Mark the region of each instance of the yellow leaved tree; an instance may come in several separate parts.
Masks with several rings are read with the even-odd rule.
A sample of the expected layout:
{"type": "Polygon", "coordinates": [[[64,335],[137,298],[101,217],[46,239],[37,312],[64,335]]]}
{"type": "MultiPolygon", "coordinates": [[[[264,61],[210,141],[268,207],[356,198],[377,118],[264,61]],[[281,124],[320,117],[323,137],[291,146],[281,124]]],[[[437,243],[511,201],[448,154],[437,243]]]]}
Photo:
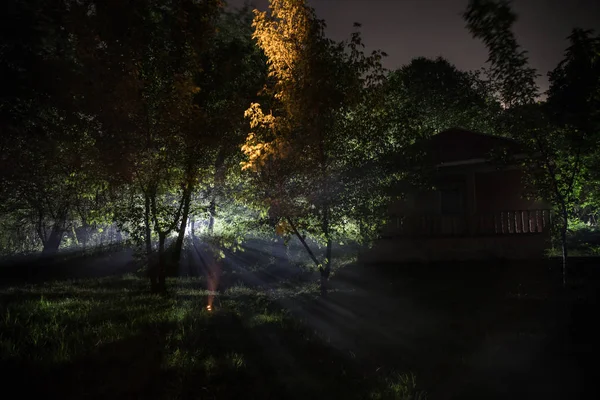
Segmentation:
{"type": "Polygon", "coordinates": [[[348,189],[348,171],[354,156],[349,155],[349,134],[359,130],[349,128],[348,116],[353,107],[364,99],[363,95],[372,83],[383,77],[380,61],[383,53],[375,52],[370,56],[364,56],[359,33],[355,33],[349,42],[337,43],[325,37],[325,23],[317,18],[313,9],[307,6],[305,0],[271,0],[268,12],[254,11],[254,39],[267,58],[269,81],[259,94],[261,103],[252,103],[245,115],[250,124],[251,131],[241,149],[246,158],[241,164],[242,169],[249,172],[254,180],[255,194],[268,209],[278,234],[297,236],[320,271],[323,293],[330,274],[333,238],[344,229],[342,221],[346,221],[355,199],[348,189]],[[323,262],[319,260],[306,241],[306,234],[326,247],[323,262]]]}
{"type": "Polygon", "coordinates": [[[313,11],[305,4],[304,0],[272,0],[270,4],[270,12],[255,11],[253,26],[255,30],[253,37],[266,56],[269,69],[268,75],[272,84],[264,89],[265,93],[275,101],[277,110],[265,112],[259,103],[253,103],[245,113],[246,118],[250,121],[250,126],[253,131],[248,136],[242,150],[248,159],[242,163],[242,168],[257,171],[271,157],[277,158],[285,157],[288,153],[291,136],[305,117],[303,104],[306,98],[303,88],[304,82],[308,77],[308,64],[311,48],[311,42],[321,39],[315,30],[318,24],[313,11]]]}

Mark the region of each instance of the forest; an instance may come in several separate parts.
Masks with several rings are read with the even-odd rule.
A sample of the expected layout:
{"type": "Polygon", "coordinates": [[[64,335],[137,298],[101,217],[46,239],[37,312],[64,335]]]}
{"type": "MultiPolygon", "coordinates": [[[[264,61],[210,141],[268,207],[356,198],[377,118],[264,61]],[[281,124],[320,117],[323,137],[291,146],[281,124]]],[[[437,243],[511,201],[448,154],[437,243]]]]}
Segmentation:
{"type": "Polygon", "coordinates": [[[598,38],[593,32],[574,29],[564,59],[549,75],[550,91],[541,94],[535,83],[538,72],[528,66],[527,56],[509,29],[515,17],[481,6],[465,13],[468,28],[490,48],[489,68],[482,71],[460,71],[445,59],[417,58],[393,72],[382,68],[383,50],[365,54],[358,22],[355,34],[340,44],[325,37],[325,23],[300,1],[273,1],[269,14],[244,9],[231,12],[217,0],[201,2],[118,2],[68,1],[10,2],[5,6],[2,57],[2,170],[0,246],[4,255],[38,252],[49,255],[63,249],[84,248],[127,239],[149,257],[155,252],[161,261],[152,279],[163,282],[167,251],[177,261],[187,229],[210,236],[222,245],[236,247],[248,234],[276,232],[286,242],[292,237],[311,237],[318,248],[326,249],[321,259],[306,247],[316,266],[329,274],[332,242],[370,243],[384,223],[392,186],[410,173],[411,143],[453,127],[512,137],[526,144],[535,158],[523,161],[531,167],[532,195],[549,199],[556,209],[559,237],[577,228],[598,229],[598,143],[599,81],[598,38]]]}
{"type": "MultiPolygon", "coordinates": [[[[186,249],[201,248],[205,259],[234,259],[256,245],[318,275],[320,294],[326,295],[332,274],[374,243],[389,219],[388,204],[401,196],[401,181],[428,186],[427,174],[418,169],[421,157],[413,144],[447,129],[458,128],[514,139],[527,149],[528,156],[518,162],[526,172],[527,196],[547,200],[552,207],[554,228],[547,256],[562,257],[563,281],[569,256],[600,256],[600,35],[592,30],[573,29],[561,62],[548,74],[549,90],[543,93],[538,86],[539,71],[532,68],[512,29],[517,17],[506,0],[470,0],[463,13],[466,29],[486,46],[490,58],[482,70],[462,71],[445,58],[418,57],[394,70],[384,68],[385,50],[366,52],[359,21],[348,39],[339,43],[326,35],[326,24],[304,0],[269,0],[269,11],[230,8],[221,0],[5,0],[1,5],[0,89],[0,260],[9,264],[31,259],[54,260],[62,256],[132,249],[145,284],[137,283],[149,308],[171,307],[151,293],[173,293],[184,297],[186,284],[168,277],[184,276],[186,249]]],[[[3,311],[3,326],[10,326],[10,315],[3,311]]],[[[378,398],[409,398],[380,394],[378,398]]],[[[236,349],[228,360],[235,364],[236,349]]],[[[216,286],[207,288],[214,297],[216,286]]]]}

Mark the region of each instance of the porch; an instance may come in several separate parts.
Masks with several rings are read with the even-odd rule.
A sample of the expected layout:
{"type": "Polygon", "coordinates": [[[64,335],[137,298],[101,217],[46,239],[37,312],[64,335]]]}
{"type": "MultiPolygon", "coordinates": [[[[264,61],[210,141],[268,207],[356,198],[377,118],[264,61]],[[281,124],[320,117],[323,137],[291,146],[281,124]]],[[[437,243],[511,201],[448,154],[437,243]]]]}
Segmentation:
{"type": "Polygon", "coordinates": [[[385,237],[467,237],[513,235],[530,235],[549,234],[552,222],[551,214],[549,209],[532,209],[530,210],[510,210],[462,215],[427,214],[421,215],[392,215],[385,237]]]}
{"type": "Polygon", "coordinates": [[[415,215],[393,216],[385,232],[367,258],[371,262],[430,262],[503,259],[512,260],[533,260],[543,258],[549,240],[552,223],[550,209],[532,209],[530,210],[509,210],[468,215],[415,215]]]}

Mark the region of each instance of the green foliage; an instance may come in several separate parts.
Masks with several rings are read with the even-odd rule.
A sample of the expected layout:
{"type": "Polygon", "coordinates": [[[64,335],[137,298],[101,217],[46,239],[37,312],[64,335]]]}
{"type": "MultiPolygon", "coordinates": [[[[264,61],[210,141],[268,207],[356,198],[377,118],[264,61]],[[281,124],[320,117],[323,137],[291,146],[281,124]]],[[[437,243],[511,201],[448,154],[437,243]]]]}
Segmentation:
{"type": "Polygon", "coordinates": [[[600,86],[598,37],[594,32],[574,30],[564,59],[550,75],[548,102],[537,104],[536,75],[510,29],[517,19],[506,1],[472,0],[465,15],[469,30],[491,49],[487,74],[461,71],[444,59],[415,58],[411,63],[389,74],[381,65],[384,52],[365,53],[358,23],[348,41],[338,43],[325,36],[325,24],[303,0],[272,0],[270,12],[252,12],[249,7],[227,13],[221,1],[135,0],[131,2],[7,0],[0,18],[6,32],[0,50],[0,71],[6,82],[0,98],[0,254],[89,247],[128,238],[149,256],[168,237],[176,236],[180,247],[188,219],[199,221],[202,239],[220,247],[238,251],[246,237],[272,238],[274,230],[287,245],[296,231],[326,256],[314,265],[330,266],[332,244],[367,244],[377,237],[386,217],[388,202],[402,194],[397,181],[413,177],[418,160],[408,149],[417,140],[453,126],[514,137],[528,148],[532,195],[550,200],[564,216],[596,224],[598,213],[600,86]]]}
{"type": "Polygon", "coordinates": [[[411,142],[419,138],[425,138],[451,128],[461,128],[491,134],[496,133],[496,122],[501,110],[500,105],[491,82],[483,78],[479,72],[467,72],[459,70],[444,58],[430,59],[420,57],[414,59],[407,65],[389,74],[386,84],[386,99],[385,108],[389,129],[390,141],[399,142],[407,141],[411,142]]]}
{"type": "Polygon", "coordinates": [[[533,103],[538,95],[538,88],[535,80],[539,76],[536,70],[528,66],[528,59],[527,52],[521,49],[511,29],[517,19],[516,14],[512,11],[509,0],[470,0],[467,10],[464,15],[469,30],[475,38],[481,39],[489,50],[490,77],[497,88],[505,107],[511,107],[529,104],[533,103]]]}
{"type": "MultiPolygon", "coordinates": [[[[567,234],[567,241],[569,246],[570,252],[573,256],[596,256],[600,255],[600,228],[597,223],[590,221],[584,221],[575,217],[569,219],[569,222],[567,234]]],[[[557,255],[556,251],[550,255],[557,255]]]]}
{"type": "Polygon", "coordinates": [[[600,37],[594,35],[593,31],[585,31],[576,28],[569,37],[570,45],[565,53],[565,57],[557,67],[549,74],[551,86],[548,92],[547,111],[553,123],[564,129],[568,141],[566,145],[575,155],[567,158],[567,162],[577,162],[581,170],[580,177],[574,184],[575,197],[572,215],[597,223],[597,217],[600,207],[598,186],[600,182],[599,168],[600,128],[600,65],[600,37]]]}
{"type": "Polygon", "coordinates": [[[589,134],[593,134],[598,128],[598,110],[600,106],[600,100],[598,93],[600,82],[600,61],[597,56],[600,51],[600,37],[594,35],[593,31],[586,31],[575,28],[568,38],[570,45],[565,52],[565,57],[549,75],[551,85],[548,94],[548,103],[550,111],[558,123],[564,125],[570,125],[589,134]]]}
{"type": "MultiPolygon", "coordinates": [[[[246,112],[252,131],[242,149],[247,159],[242,164],[243,170],[250,171],[253,184],[250,202],[268,211],[268,215],[279,234],[301,236],[307,234],[313,239],[330,247],[333,240],[361,239],[366,236],[367,229],[355,229],[354,226],[373,226],[378,219],[371,217],[383,208],[386,197],[382,189],[387,177],[377,165],[380,155],[376,148],[366,148],[379,133],[372,114],[384,76],[381,60],[385,53],[378,52],[365,56],[360,34],[356,31],[348,42],[337,43],[325,37],[324,24],[303,1],[274,0],[270,4],[270,13],[256,12],[254,37],[266,56],[271,80],[263,93],[270,109],[254,102],[246,112]]],[[[324,263],[314,262],[329,268],[331,256],[327,253],[324,263]]]]}
{"type": "Polygon", "coordinates": [[[538,91],[535,81],[538,73],[528,65],[528,56],[519,46],[511,29],[517,18],[506,0],[471,0],[464,16],[471,33],[485,43],[490,52],[491,76],[497,86],[506,109],[501,119],[504,131],[518,140],[528,149],[529,157],[523,164],[528,176],[530,187],[542,198],[550,202],[556,210],[563,256],[563,283],[566,283],[567,235],[569,218],[574,217],[579,204],[589,202],[596,198],[597,189],[586,188],[594,174],[590,174],[598,153],[599,126],[597,116],[597,95],[600,91],[598,68],[595,59],[597,51],[597,40],[592,38],[590,32],[575,30],[570,37],[571,45],[565,54],[565,58],[550,75],[551,85],[546,103],[536,103],[538,91]]]}
{"type": "Polygon", "coordinates": [[[262,85],[266,74],[264,60],[251,39],[251,13],[247,10],[225,14],[220,1],[189,1],[163,2],[139,0],[127,6],[118,2],[9,2],[3,14],[3,25],[9,26],[19,20],[18,34],[7,38],[0,67],[12,84],[0,100],[3,124],[1,170],[0,210],[3,226],[0,241],[3,253],[33,250],[51,241],[57,247],[70,243],[80,245],[93,244],[103,228],[116,222],[122,232],[129,232],[134,242],[140,246],[180,227],[183,218],[210,212],[208,204],[230,198],[240,184],[239,178],[223,182],[240,160],[238,148],[243,140],[243,110],[262,85]],[[39,70],[45,70],[62,83],[40,80],[39,70]],[[186,198],[193,198],[190,210],[183,206],[186,198]]]}

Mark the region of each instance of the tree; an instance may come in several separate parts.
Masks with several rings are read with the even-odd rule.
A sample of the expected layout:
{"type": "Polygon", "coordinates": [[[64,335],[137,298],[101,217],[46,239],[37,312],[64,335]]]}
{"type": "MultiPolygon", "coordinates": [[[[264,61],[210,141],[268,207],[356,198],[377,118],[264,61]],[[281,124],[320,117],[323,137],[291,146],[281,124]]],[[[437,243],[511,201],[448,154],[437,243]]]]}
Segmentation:
{"type": "Polygon", "coordinates": [[[570,45],[565,53],[565,57],[549,75],[551,85],[548,93],[547,110],[552,122],[561,128],[575,132],[576,138],[582,141],[581,152],[581,179],[578,183],[580,188],[576,197],[576,207],[579,211],[578,217],[586,219],[600,211],[600,193],[598,189],[600,182],[600,151],[600,87],[600,37],[594,35],[593,31],[574,29],[569,37],[570,45]]]}
{"type": "Polygon", "coordinates": [[[149,268],[158,259],[157,269],[149,269],[153,289],[163,291],[167,248],[178,261],[189,215],[210,209],[212,219],[219,207],[236,189],[228,178],[241,160],[239,149],[246,136],[243,112],[264,83],[266,72],[264,57],[252,40],[251,15],[248,9],[225,14],[220,1],[172,1],[136,0],[132,2],[42,1],[9,2],[2,17],[7,39],[1,48],[0,68],[11,84],[1,95],[0,108],[2,115],[0,193],[3,228],[16,230],[13,234],[2,232],[0,242],[17,250],[16,236],[27,238],[28,248],[46,247],[48,253],[55,251],[66,233],[86,246],[98,226],[116,221],[146,253],[149,268]],[[51,79],[42,79],[41,71],[50,71],[51,79]],[[175,231],[178,236],[170,249],[170,237],[175,231]],[[32,233],[42,240],[31,240],[32,233]]]}
{"type": "MultiPolygon", "coordinates": [[[[380,63],[383,53],[375,52],[369,56],[363,55],[361,37],[357,32],[348,43],[335,43],[324,36],[324,22],[317,19],[313,9],[307,6],[303,0],[271,0],[269,13],[255,11],[254,37],[267,58],[270,82],[263,94],[266,104],[253,103],[246,113],[252,129],[242,149],[247,158],[242,164],[242,169],[253,172],[256,187],[255,200],[267,207],[270,219],[277,222],[277,232],[293,234],[300,240],[320,272],[322,292],[325,293],[327,281],[331,272],[332,245],[336,234],[342,233],[351,209],[355,208],[345,182],[356,156],[358,141],[347,134],[356,133],[358,129],[345,129],[358,114],[352,114],[353,108],[367,98],[368,91],[382,81],[384,75],[380,63]],[[324,259],[321,263],[305,239],[304,230],[326,245],[324,259]]],[[[360,118],[355,118],[354,123],[362,122],[360,118]]]]}
{"type": "Polygon", "coordinates": [[[465,129],[493,134],[496,130],[495,122],[501,110],[500,104],[495,97],[491,83],[483,78],[479,72],[461,71],[444,58],[429,59],[422,57],[414,59],[408,64],[388,74],[386,86],[386,105],[389,113],[390,133],[404,137],[421,138],[431,136],[447,129],[460,127],[465,129]]]}
{"type": "MultiPolygon", "coordinates": [[[[482,39],[488,48],[491,76],[497,85],[501,99],[506,108],[503,118],[504,130],[529,146],[531,157],[524,163],[530,170],[535,190],[544,198],[552,202],[558,213],[563,263],[563,285],[566,285],[568,252],[567,245],[568,221],[581,188],[583,150],[589,143],[584,132],[564,123],[557,123],[556,114],[553,118],[547,109],[558,101],[562,79],[566,67],[569,63],[562,63],[551,75],[552,88],[549,93],[551,100],[548,104],[536,103],[538,89],[535,80],[538,75],[534,68],[529,67],[527,53],[520,48],[511,29],[516,19],[508,1],[500,0],[471,0],[464,15],[468,28],[475,37],[482,39]]],[[[569,112],[564,113],[563,105],[553,109],[568,117],[569,112]]]]}
{"type": "Polygon", "coordinates": [[[499,93],[504,107],[509,108],[520,105],[526,105],[535,103],[538,93],[538,88],[536,82],[538,75],[537,71],[529,66],[527,52],[521,49],[511,29],[518,18],[511,9],[509,0],[471,0],[464,15],[468,28],[474,37],[482,40],[484,44],[488,47],[489,53],[488,63],[490,64],[489,74],[499,93]]]}
{"type": "Polygon", "coordinates": [[[77,101],[73,100],[72,86],[77,66],[76,46],[73,38],[65,27],[69,22],[69,1],[48,1],[26,2],[10,1],[2,9],[3,45],[0,51],[0,69],[5,82],[0,100],[0,149],[1,213],[15,224],[8,229],[35,231],[44,254],[53,255],[61,245],[64,234],[85,224],[80,212],[93,194],[97,200],[103,184],[95,180],[95,161],[97,157],[93,132],[98,128],[91,116],[77,112],[77,101]]]}
{"type": "Polygon", "coordinates": [[[217,210],[235,194],[235,188],[229,186],[228,177],[233,169],[238,169],[241,158],[239,147],[243,144],[245,137],[246,122],[243,115],[248,103],[252,101],[266,80],[266,67],[264,56],[252,40],[252,13],[248,7],[234,12],[224,12],[219,19],[217,32],[208,49],[203,55],[201,62],[203,74],[197,82],[199,89],[195,102],[203,112],[204,129],[213,135],[212,151],[202,169],[202,182],[196,197],[196,211],[207,216],[209,221],[207,231],[212,235],[217,210]]]}
{"type": "Polygon", "coordinates": [[[196,98],[200,89],[197,82],[202,79],[201,61],[215,32],[215,22],[221,10],[220,1],[170,1],[136,0],[133,5],[115,1],[98,3],[92,2],[80,2],[71,8],[71,23],[68,27],[76,38],[78,62],[81,68],[76,90],[84,109],[98,120],[102,128],[98,133],[98,143],[113,186],[132,194],[122,199],[131,203],[120,208],[121,226],[143,236],[153,290],[164,291],[166,270],[165,241],[171,232],[185,228],[190,207],[191,196],[198,178],[198,171],[206,162],[212,152],[215,134],[202,129],[207,117],[196,98]],[[152,263],[153,237],[158,238],[158,264],[152,263]]]}

